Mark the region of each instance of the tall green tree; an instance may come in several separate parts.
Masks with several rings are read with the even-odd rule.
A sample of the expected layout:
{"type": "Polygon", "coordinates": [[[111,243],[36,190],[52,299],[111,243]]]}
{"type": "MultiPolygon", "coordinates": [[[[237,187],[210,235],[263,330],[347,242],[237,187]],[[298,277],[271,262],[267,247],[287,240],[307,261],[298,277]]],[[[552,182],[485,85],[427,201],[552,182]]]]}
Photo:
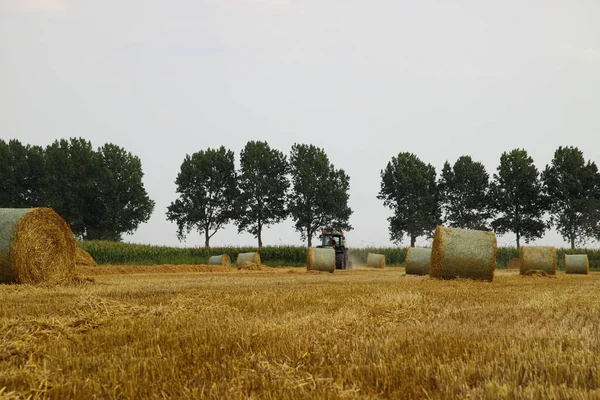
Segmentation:
{"type": "Polygon", "coordinates": [[[444,222],[452,227],[470,229],[487,230],[487,224],[490,217],[489,206],[489,176],[482,163],[473,161],[470,156],[460,156],[452,167],[446,160],[443,168],[439,184],[442,210],[444,211],[444,222]]]}
{"type": "Polygon", "coordinates": [[[569,146],[565,147],[560,146],[555,152],[551,164],[546,166],[542,174],[542,180],[546,191],[551,199],[550,208],[551,220],[562,237],[570,243],[572,250],[576,245],[585,244],[588,239],[600,237],[600,176],[595,162],[585,161],[582,152],[576,147],[569,146]]]}
{"type": "Polygon", "coordinates": [[[415,246],[416,238],[424,235],[431,236],[432,232],[441,221],[441,213],[435,167],[430,164],[426,164],[415,155],[407,152],[401,152],[397,157],[393,157],[384,170],[381,171],[381,188],[377,198],[383,200],[384,205],[392,210],[393,215],[388,218],[389,224],[390,239],[399,244],[405,235],[410,238],[411,247],[415,246]]]}
{"type": "Polygon", "coordinates": [[[23,145],[20,141],[12,138],[8,143],[0,139],[0,207],[17,208],[34,206],[39,205],[42,193],[42,183],[45,173],[43,153],[43,149],[38,146],[23,145]]]}
{"type": "Polygon", "coordinates": [[[15,165],[15,148],[18,146],[22,147],[21,143],[15,140],[11,141],[8,143],[0,139],[0,207],[12,208],[15,207],[23,207],[17,180],[15,168],[20,168],[15,165]]]}
{"type": "Polygon", "coordinates": [[[494,231],[500,234],[511,232],[516,235],[516,246],[520,247],[521,239],[525,239],[527,243],[543,236],[548,227],[543,218],[545,213],[548,209],[548,200],[544,194],[538,171],[531,158],[524,149],[514,149],[510,153],[504,152],[501,156],[497,172],[491,185],[492,203],[492,209],[497,215],[491,224],[494,231]]]}
{"type": "Polygon", "coordinates": [[[235,203],[239,193],[234,162],[234,153],[222,146],[218,149],[207,149],[186,156],[175,181],[179,197],[167,207],[167,220],[177,223],[179,240],[185,239],[185,235],[193,230],[204,233],[206,249],[210,247],[210,240],[214,234],[235,217],[235,203]]]}
{"type": "Polygon", "coordinates": [[[154,208],[155,202],[149,198],[142,181],[144,175],[140,159],[124,149],[114,144],[108,143],[98,149],[98,167],[97,182],[99,206],[94,213],[95,218],[94,225],[88,227],[87,239],[96,239],[120,241],[123,233],[131,233],[137,229],[140,224],[147,221],[150,217],[154,208]]]}
{"type": "Polygon", "coordinates": [[[324,150],[313,145],[299,144],[293,144],[290,155],[290,170],[292,181],[292,191],[288,207],[291,216],[295,223],[295,228],[301,235],[302,240],[307,240],[308,247],[312,247],[312,238],[318,230],[322,228],[340,230],[348,230],[352,229],[349,221],[352,211],[348,204],[349,196],[349,176],[341,169],[336,169],[330,161],[324,150]]]}
{"type": "Polygon", "coordinates": [[[101,171],[98,154],[92,147],[91,142],[82,138],[70,138],[69,140],[63,139],[55,141],[45,149],[46,168],[44,198],[45,205],[51,207],[69,223],[74,234],[81,239],[85,240],[97,224],[98,212],[102,206],[98,193],[98,175],[101,171]]]}
{"type": "Polygon", "coordinates": [[[238,181],[241,194],[238,199],[238,210],[236,220],[239,232],[247,231],[255,236],[258,240],[258,249],[262,248],[262,231],[264,227],[280,222],[288,216],[286,208],[287,192],[290,185],[287,175],[289,168],[286,157],[281,151],[271,148],[266,142],[254,141],[249,141],[241,152],[240,159],[241,167],[238,181]]]}
{"type": "Polygon", "coordinates": [[[46,175],[45,150],[40,146],[36,146],[26,145],[27,161],[27,170],[23,178],[22,184],[24,200],[28,207],[44,206],[45,191],[44,182],[47,180],[46,175]]]}

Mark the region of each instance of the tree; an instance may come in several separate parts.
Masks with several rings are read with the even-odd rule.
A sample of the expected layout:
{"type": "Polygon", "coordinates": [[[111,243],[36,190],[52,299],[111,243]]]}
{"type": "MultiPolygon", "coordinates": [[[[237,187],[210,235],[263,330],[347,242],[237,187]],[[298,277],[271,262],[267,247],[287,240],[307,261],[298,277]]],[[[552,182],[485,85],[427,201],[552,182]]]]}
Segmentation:
{"type": "Polygon", "coordinates": [[[496,233],[503,234],[510,232],[515,233],[517,249],[520,247],[520,241],[522,237],[527,242],[542,237],[548,226],[543,219],[544,214],[548,208],[547,197],[543,194],[538,171],[525,150],[521,149],[514,149],[509,153],[505,152],[501,155],[500,164],[497,169],[498,173],[494,175],[494,179],[491,185],[492,201],[492,210],[499,214],[492,222],[492,227],[496,233]]]}
{"type": "Polygon", "coordinates": [[[264,227],[284,220],[287,216],[287,211],[285,206],[287,192],[290,185],[287,176],[289,167],[285,155],[278,150],[272,148],[265,142],[249,141],[241,152],[241,169],[239,177],[239,183],[240,195],[238,199],[237,223],[239,232],[247,231],[255,236],[258,240],[258,248],[262,249],[262,231],[264,227]]]}
{"type": "Polygon", "coordinates": [[[17,208],[30,207],[38,205],[41,199],[42,187],[41,183],[44,177],[45,172],[44,165],[43,150],[38,146],[25,146],[15,139],[10,140],[8,143],[0,139],[0,207],[17,208]]]}
{"type": "Polygon", "coordinates": [[[120,241],[123,233],[130,233],[136,230],[140,223],[145,222],[149,219],[154,208],[155,202],[149,198],[142,181],[143,173],[140,159],[116,145],[109,143],[98,149],[98,162],[99,172],[97,176],[97,182],[99,206],[94,212],[95,219],[93,226],[87,226],[87,239],[96,239],[120,241]]]}
{"type": "MultiPolygon", "coordinates": [[[[20,207],[21,200],[19,194],[17,179],[15,175],[15,167],[13,150],[15,146],[10,146],[13,142],[7,143],[0,139],[0,207],[12,208],[13,207],[20,207]]],[[[18,143],[20,146],[20,142],[14,141],[14,143],[18,143]]]]}
{"type": "Polygon", "coordinates": [[[292,180],[292,192],[288,206],[289,212],[295,223],[295,228],[301,235],[302,240],[308,240],[308,247],[312,247],[312,238],[319,229],[324,228],[338,230],[352,230],[349,220],[353,210],[348,206],[349,194],[349,176],[341,169],[336,169],[329,160],[324,150],[313,145],[299,144],[293,144],[290,156],[290,169],[292,180]]]}
{"type": "Polygon", "coordinates": [[[431,164],[426,164],[415,155],[404,151],[393,158],[381,172],[381,188],[377,198],[383,200],[385,206],[390,208],[394,214],[388,218],[390,236],[391,240],[397,243],[401,242],[406,234],[411,240],[411,248],[415,246],[416,238],[425,235],[431,236],[432,232],[440,222],[441,214],[435,168],[431,164]]]}
{"type": "Polygon", "coordinates": [[[46,171],[45,154],[44,149],[40,146],[34,146],[26,145],[27,171],[23,178],[22,184],[24,200],[28,207],[42,206],[44,203],[45,192],[44,183],[46,180],[46,171]]]}
{"type": "Polygon", "coordinates": [[[216,232],[235,217],[235,202],[238,196],[238,192],[234,162],[234,153],[222,146],[218,150],[210,149],[194,153],[190,156],[186,155],[176,179],[178,198],[167,207],[167,220],[178,223],[178,236],[180,240],[184,239],[186,234],[196,229],[205,236],[205,247],[209,248],[209,242],[216,232]]]}
{"type": "Polygon", "coordinates": [[[443,168],[439,184],[441,199],[441,205],[445,215],[445,222],[452,227],[470,229],[487,230],[487,222],[490,217],[489,206],[489,177],[482,163],[472,161],[471,156],[462,156],[455,163],[453,167],[446,161],[443,168]]]}
{"type": "Polygon", "coordinates": [[[600,236],[599,226],[600,214],[600,179],[597,166],[594,162],[585,162],[582,151],[575,147],[561,147],[555,151],[551,164],[546,166],[542,174],[542,179],[546,192],[552,200],[550,204],[551,221],[556,225],[557,231],[569,242],[573,250],[576,244],[585,244],[588,238],[600,236]]]}
{"type": "Polygon", "coordinates": [[[44,186],[44,201],[45,205],[52,208],[64,219],[69,223],[74,234],[81,239],[86,239],[97,223],[99,210],[101,210],[102,204],[98,195],[98,175],[101,169],[97,152],[92,147],[91,142],[81,138],[70,138],[70,140],[63,139],[57,140],[45,149],[46,171],[44,186]]]}

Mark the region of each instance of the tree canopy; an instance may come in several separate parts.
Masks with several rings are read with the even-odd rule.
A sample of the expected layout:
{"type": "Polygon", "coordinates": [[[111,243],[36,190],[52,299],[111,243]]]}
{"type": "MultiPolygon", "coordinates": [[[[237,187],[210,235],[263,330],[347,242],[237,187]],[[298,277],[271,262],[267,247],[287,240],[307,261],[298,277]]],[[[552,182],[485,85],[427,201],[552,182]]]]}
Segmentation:
{"type": "Polygon", "coordinates": [[[75,236],[81,239],[101,239],[120,240],[123,233],[133,232],[140,223],[147,221],[154,207],[154,202],[149,199],[142,182],[142,169],[140,160],[116,145],[108,144],[95,151],[90,142],[82,138],[58,139],[45,148],[38,146],[22,145],[18,140],[12,140],[7,144],[0,139],[0,207],[51,207],[68,222],[75,236]]]}
{"type": "Polygon", "coordinates": [[[46,160],[45,189],[45,196],[44,203],[55,210],[59,215],[69,223],[74,234],[84,240],[89,239],[88,234],[97,228],[98,220],[98,215],[101,209],[101,203],[98,194],[98,176],[100,169],[98,155],[94,150],[90,142],[82,138],[58,139],[47,147],[45,153],[46,160]]]}
{"type": "Polygon", "coordinates": [[[290,185],[287,176],[289,166],[285,155],[278,150],[272,148],[265,142],[249,141],[241,152],[240,159],[241,167],[238,180],[240,193],[237,204],[237,223],[239,232],[247,231],[255,236],[258,240],[258,249],[262,248],[262,232],[263,228],[282,221],[287,217],[286,203],[287,199],[287,192],[290,185]]]}
{"type": "Polygon", "coordinates": [[[9,141],[8,143],[0,139],[0,205],[4,207],[17,208],[28,207],[32,204],[37,204],[41,201],[43,194],[44,156],[42,147],[37,146],[23,145],[21,142],[15,139],[9,141]]]}
{"type": "Polygon", "coordinates": [[[210,248],[210,239],[231,220],[235,218],[235,202],[238,197],[237,176],[234,163],[234,153],[222,146],[218,149],[201,150],[191,155],[186,155],[176,179],[178,198],[167,207],[167,220],[177,223],[178,228],[177,235],[180,240],[184,239],[186,234],[194,230],[204,234],[206,248],[210,248]]]}
{"type": "Polygon", "coordinates": [[[501,234],[512,232],[516,235],[516,244],[519,249],[522,237],[526,242],[543,237],[548,225],[543,218],[548,208],[548,199],[543,193],[538,171],[531,158],[524,149],[515,149],[508,153],[504,152],[501,156],[500,163],[491,185],[492,201],[492,208],[496,215],[491,225],[495,232],[501,234]]]}
{"type": "Polygon", "coordinates": [[[572,249],[577,244],[585,244],[588,238],[600,238],[599,224],[600,220],[600,175],[594,162],[585,162],[582,151],[575,147],[561,147],[555,151],[551,164],[546,166],[542,174],[542,179],[545,189],[551,200],[550,205],[551,220],[562,237],[569,242],[572,249]]]}
{"type": "Polygon", "coordinates": [[[154,208],[155,202],[149,198],[142,183],[143,173],[140,159],[115,144],[108,143],[98,150],[98,162],[99,166],[98,183],[98,192],[99,208],[95,214],[97,218],[95,226],[88,233],[88,239],[121,240],[123,233],[130,233],[137,229],[139,224],[148,220],[154,208]]]}
{"type": "Polygon", "coordinates": [[[454,164],[452,168],[446,160],[443,168],[439,184],[442,208],[444,212],[444,220],[449,226],[458,228],[484,230],[488,229],[487,224],[490,217],[489,204],[489,176],[482,163],[473,161],[470,156],[461,156],[454,164]]]}
{"type": "Polygon", "coordinates": [[[389,224],[390,239],[399,244],[405,235],[410,238],[411,247],[415,246],[416,238],[425,235],[430,236],[440,221],[441,214],[435,168],[430,164],[426,164],[415,155],[407,152],[401,152],[397,157],[393,157],[384,170],[381,171],[381,189],[377,197],[383,201],[384,205],[392,210],[393,214],[388,218],[389,224]]]}
{"type": "Polygon", "coordinates": [[[348,204],[349,196],[349,176],[341,169],[336,169],[329,159],[324,150],[313,145],[299,144],[293,144],[290,156],[290,168],[292,183],[292,191],[288,207],[291,216],[295,223],[295,228],[301,235],[302,240],[308,240],[308,247],[312,246],[312,238],[318,230],[322,228],[340,230],[348,230],[352,229],[349,221],[352,211],[348,204]]]}

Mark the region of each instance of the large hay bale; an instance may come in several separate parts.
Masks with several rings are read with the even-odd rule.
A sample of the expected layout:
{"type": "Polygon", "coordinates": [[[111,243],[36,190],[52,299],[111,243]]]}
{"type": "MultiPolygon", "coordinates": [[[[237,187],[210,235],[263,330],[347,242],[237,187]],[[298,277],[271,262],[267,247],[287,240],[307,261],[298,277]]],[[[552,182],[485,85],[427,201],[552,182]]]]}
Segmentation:
{"type": "Polygon", "coordinates": [[[240,265],[246,261],[252,262],[252,263],[260,265],[261,264],[261,260],[260,255],[258,252],[251,252],[249,253],[239,253],[236,260],[236,265],[240,265]]]}
{"type": "Polygon", "coordinates": [[[443,227],[438,225],[435,232],[432,249],[430,275],[435,278],[448,279],[453,279],[458,277],[492,281],[494,276],[496,262],[497,242],[494,232],[443,227]]]}
{"type": "Polygon", "coordinates": [[[229,256],[230,255],[224,254],[222,255],[218,255],[209,257],[208,265],[221,265],[229,267],[231,267],[231,260],[229,256]]]}
{"type": "Polygon", "coordinates": [[[386,266],[386,262],[385,255],[372,253],[368,253],[367,258],[367,267],[373,268],[384,269],[386,266]]]}
{"type": "Polygon", "coordinates": [[[587,254],[581,254],[573,255],[565,254],[564,259],[564,266],[566,274],[589,274],[589,262],[587,254]]]}
{"type": "Polygon", "coordinates": [[[507,265],[507,269],[521,269],[521,259],[519,258],[512,258],[508,261],[507,265]]]}
{"type": "Polygon", "coordinates": [[[431,256],[432,250],[431,248],[409,247],[406,254],[406,274],[425,275],[429,274],[431,263],[431,256]]]}
{"type": "Polygon", "coordinates": [[[552,246],[520,246],[520,253],[521,265],[520,274],[522,275],[526,274],[528,270],[540,270],[545,272],[550,275],[556,275],[557,257],[556,248],[552,246]]]}
{"type": "Polygon", "coordinates": [[[27,209],[0,209],[0,283],[59,283],[72,280],[74,276],[76,243],[69,225],[53,210],[49,208],[31,208],[27,209]]]}
{"type": "Polygon", "coordinates": [[[86,251],[78,247],[76,248],[75,259],[75,265],[80,266],[89,266],[93,267],[97,266],[97,265],[93,257],[86,251]]]}
{"type": "Polygon", "coordinates": [[[335,261],[336,263],[335,250],[332,248],[319,248],[309,247],[307,251],[307,271],[313,270],[320,271],[325,271],[333,273],[335,270],[335,261]]]}

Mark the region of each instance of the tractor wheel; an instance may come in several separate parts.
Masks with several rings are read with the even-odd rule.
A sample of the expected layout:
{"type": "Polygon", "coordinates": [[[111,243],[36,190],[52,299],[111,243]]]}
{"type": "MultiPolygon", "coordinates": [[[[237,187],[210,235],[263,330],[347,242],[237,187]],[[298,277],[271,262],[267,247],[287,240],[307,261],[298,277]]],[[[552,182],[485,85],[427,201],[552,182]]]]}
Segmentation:
{"type": "Polygon", "coordinates": [[[344,269],[344,254],[336,254],[336,269],[344,269]]]}

